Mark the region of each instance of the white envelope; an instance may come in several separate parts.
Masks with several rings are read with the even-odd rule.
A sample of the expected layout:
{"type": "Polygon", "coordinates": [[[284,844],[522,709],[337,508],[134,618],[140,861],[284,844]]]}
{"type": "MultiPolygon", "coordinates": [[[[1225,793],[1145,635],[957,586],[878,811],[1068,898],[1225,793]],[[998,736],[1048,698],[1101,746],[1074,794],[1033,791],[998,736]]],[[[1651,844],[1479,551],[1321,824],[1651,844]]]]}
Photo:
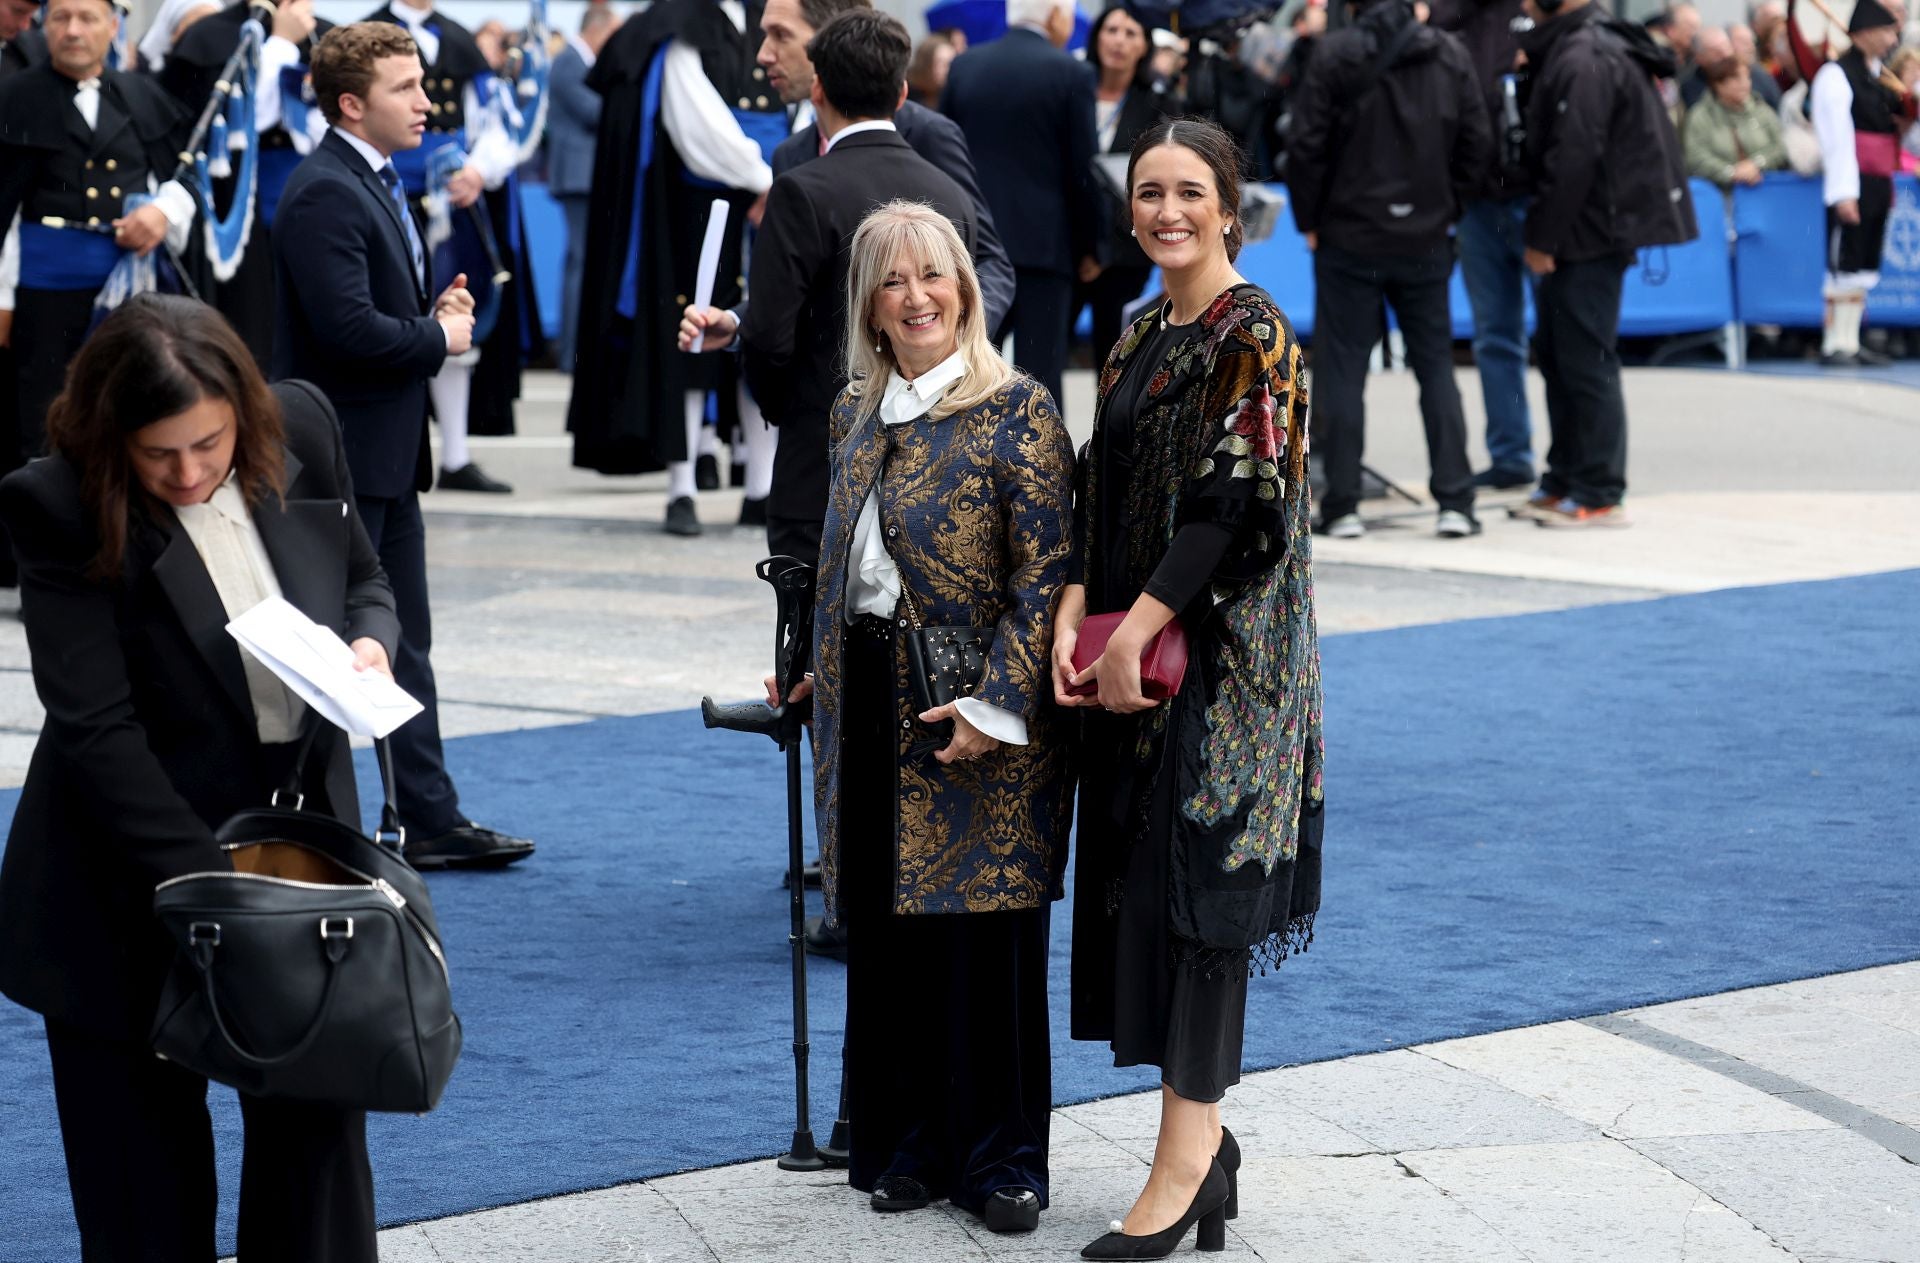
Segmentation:
{"type": "Polygon", "coordinates": [[[331,630],[320,626],[284,599],[271,596],[229,623],[226,630],[248,651],[326,719],[352,734],[383,739],[425,707],[381,672],[354,670],[354,651],[331,630]]]}

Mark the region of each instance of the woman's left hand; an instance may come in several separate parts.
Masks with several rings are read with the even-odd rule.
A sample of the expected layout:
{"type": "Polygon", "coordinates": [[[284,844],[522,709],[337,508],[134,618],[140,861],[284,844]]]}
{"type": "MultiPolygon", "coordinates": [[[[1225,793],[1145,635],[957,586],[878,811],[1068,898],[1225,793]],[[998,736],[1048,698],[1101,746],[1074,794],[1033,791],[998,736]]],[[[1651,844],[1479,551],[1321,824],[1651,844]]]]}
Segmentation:
{"type": "Polygon", "coordinates": [[[958,760],[971,760],[997,749],[1002,743],[977,729],[958,712],[957,703],[950,703],[920,714],[919,718],[923,723],[934,724],[950,718],[954,724],[953,738],[947,747],[935,753],[935,757],[941,764],[950,764],[958,760]]]}
{"type": "Polygon", "coordinates": [[[1141,647],[1124,642],[1116,634],[1099,658],[1071,677],[1075,686],[1090,680],[1097,681],[1099,706],[1111,712],[1125,714],[1138,712],[1158,706],[1159,701],[1145,697],[1141,689],[1140,677],[1141,647]]]}
{"type": "Polygon", "coordinates": [[[375,670],[391,680],[393,675],[387,652],[378,641],[370,637],[361,637],[350,643],[355,655],[353,667],[357,671],[375,670]]]}

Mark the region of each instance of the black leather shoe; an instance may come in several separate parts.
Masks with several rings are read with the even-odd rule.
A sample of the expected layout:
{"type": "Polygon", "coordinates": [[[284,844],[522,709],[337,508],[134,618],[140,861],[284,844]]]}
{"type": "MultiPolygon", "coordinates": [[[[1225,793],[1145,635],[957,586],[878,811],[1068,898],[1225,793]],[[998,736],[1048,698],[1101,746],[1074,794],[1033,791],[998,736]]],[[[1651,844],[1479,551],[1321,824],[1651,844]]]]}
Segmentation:
{"type": "Polygon", "coordinates": [[[694,537],[702,534],[702,526],[698,519],[693,498],[682,496],[671,500],[667,507],[664,524],[665,533],[685,537],[694,537]]]}
{"type": "Polygon", "coordinates": [[[738,525],[764,528],[767,524],[767,498],[743,498],[738,525]]]}
{"type": "Polygon", "coordinates": [[[884,1176],[877,1180],[869,1202],[875,1211],[883,1213],[897,1213],[925,1208],[932,1200],[929,1190],[917,1180],[902,1176],[884,1176]]]}
{"type": "Polygon", "coordinates": [[[476,463],[469,462],[457,469],[441,468],[436,484],[439,489],[498,494],[510,494],[513,490],[512,486],[488,476],[476,463]]]}
{"type": "Polygon", "coordinates": [[[848,946],[845,928],[831,928],[826,925],[823,917],[810,917],[806,919],[803,938],[807,954],[829,957],[844,963],[847,959],[848,946]]]}
{"type": "Polygon", "coordinates": [[[730,465],[729,484],[733,489],[746,486],[747,467],[743,462],[735,461],[730,465]]]}
{"type": "MultiPolygon", "coordinates": [[[[821,866],[818,860],[803,866],[802,873],[802,883],[803,889],[820,889],[822,882],[821,866]]],[[[790,889],[791,873],[783,874],[782,889],[790,889]]]]}
{"type": "Polygon", "coordinates": [[[452,868],[486,869],[503,867],[531,855],[535,849],[533,841],[508,835],[470,821],[435,837],[406,842],[403,856],[418,871],[431,871],[452,868]]]}
{"type": "Polygon", "coordinates": [[[1530,469],[1520,467],[1504,468],[1496,466],[1476,473],[1472,479],[1474,487],[1501,490],[1510,490],[1533,485],[1535,478],[1530,469]]]}
{"type": "Polygon", "coordinates": [[[1040,1199],[1033,1190],[1025,1188],[1008,1188],[995,1191],[989,1198],[984,1209],[983,1218],[988,1229],[997,1233],[1031,1232],[1038,1227],[1040,1214],[1040,1199]]]}
{"type": "Polygon", "coordinates": [[[717,459],[713,454],[703,454],[697,458],[695,466],[695,481],[697,490],[706,491],[717,490],[721,487],[717,459]]]}

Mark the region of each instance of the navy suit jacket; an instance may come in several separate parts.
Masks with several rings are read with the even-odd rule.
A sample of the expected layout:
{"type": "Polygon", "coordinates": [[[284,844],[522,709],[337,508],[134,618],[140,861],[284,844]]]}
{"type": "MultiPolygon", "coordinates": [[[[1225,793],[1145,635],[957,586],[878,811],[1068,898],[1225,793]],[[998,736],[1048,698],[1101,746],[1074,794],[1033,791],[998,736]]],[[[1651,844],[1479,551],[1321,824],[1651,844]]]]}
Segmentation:
{"type": "Polygon", "coordinates": [[[997,40],[971,48],[952,63],[940,110],[959,126],[982,177],[981,186],[1014,267],[1073,274],[1082,258],[1096,255],[1104,233],[1105,211],[1095,192],[1091,167],[1096,145],[1093,85],[1082,64],[1057,49],[1036,31],[1015,27],[997,40]]]}
{"type": "Polygon", "coordinates": [[[588,196],[593,180],[596,138],[603,98],[586,86],[588,67],[578,51],[569,44],[554,61],[550,74],[550,104],[547,124],[548,186],[554,196],[588,196]]]}
{"type": "MultiPolygon", "coordinates": [[[[1013,304],[1015,289],[1013,266],[996,229],[991,211],[981,191],[965,136],[951,119],[919,104],[906,101],[892,119],[899,134],[913,150],[960,186],[972,203],[976,235],[973,256],[990,331],[997,331],[1013,304]]],[[[819,156],[818,125],[811,125],[779,144],[770,165],[776,178],[792,168],[819,156]]]]}
{"type": "Polygon", "coordinates": [[[399,208],[367,161],[339,134],[331,131],[288,179],[272,237],[277,288],[273,378],[310,380],[324,391],[339,413],[353,486],[359,496],[393,498],[430,487],[432,473],[427,431],[428,381],[440,370],[448,351],[444,332],[432,315],[432,279],[417,283],[399,208]]]}

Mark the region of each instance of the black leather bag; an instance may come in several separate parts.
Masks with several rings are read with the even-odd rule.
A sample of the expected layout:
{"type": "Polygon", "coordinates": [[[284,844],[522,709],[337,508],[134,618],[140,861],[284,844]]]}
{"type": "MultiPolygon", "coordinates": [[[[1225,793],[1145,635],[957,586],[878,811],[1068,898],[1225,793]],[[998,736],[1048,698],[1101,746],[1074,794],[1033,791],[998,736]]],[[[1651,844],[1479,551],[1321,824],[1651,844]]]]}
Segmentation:
{"type": "Polygon", "coordinates": [[[302,810],[297,767],[289,787],[272,795],[272,807],[240,812],[216,831],[216,840],[234,861],[234,871],[191,874],[163,882],[155,891],[154,911],[179,947],[154,1023],[151,1042],[159,1056],[251,1095],[376,1111],[424,1113],[437,1105],[462,1048],[461,1025],[452,1008],[447,965],[426,884],[402,857],[390,751],[383,740],[376,745],[386,799],[374,841],[331,816],[302,810]]]}
{"type": "Polygon", "coordinates": [[[925,627],[911,596],[903,587],[901,598],[908,608],[910,624],[905,640],[910,682],[917,711],[922,713],[950,703],[977,690],[985,671],[987,652],[991,643],[992,629],[961,625],[925,627]]]}

